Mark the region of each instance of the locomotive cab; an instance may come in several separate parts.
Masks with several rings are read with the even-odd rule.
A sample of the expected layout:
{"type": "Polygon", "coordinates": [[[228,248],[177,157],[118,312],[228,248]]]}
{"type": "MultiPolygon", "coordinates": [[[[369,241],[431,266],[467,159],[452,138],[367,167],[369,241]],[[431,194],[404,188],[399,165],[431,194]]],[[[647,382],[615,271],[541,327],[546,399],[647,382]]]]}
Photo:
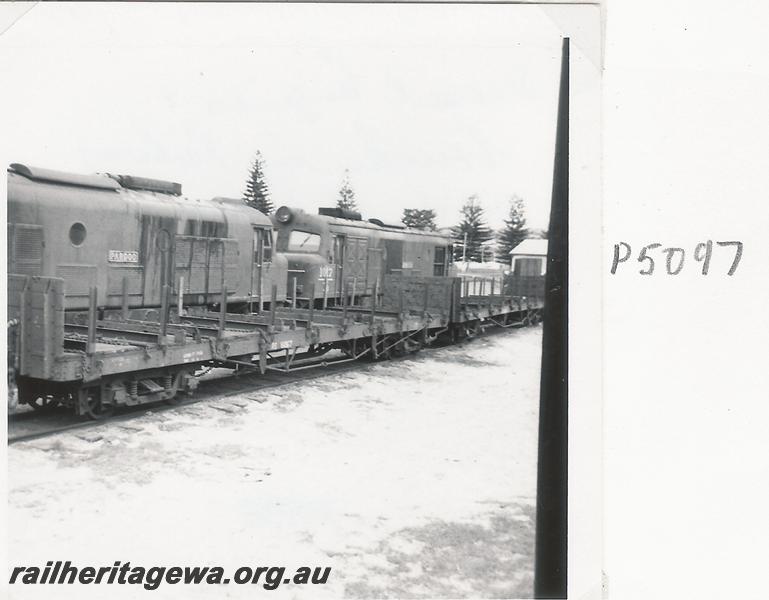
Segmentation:
{"type": "Polygon", "coordinates": [[[287,294],[294,302],[309,303],[311,299],[324,299],[326,304],[335,304],[340,295],[341,266],[339,262],[341,258],[343,245],[337,236],[333,236],[326,222],[300,210],[282,206],[276,212],[272,219],[277,234],[276,249],[287,261],[287,294]]]}
{"type": "Polygon", "coordinates": [[[408,229],[402,226],[387,225],[375,219],[363,222],[359,213],[335,208],[321,208],[318,215],[309,214],[302,210],[284,206],[279,208],[272,218],[277,234],[277,250],[288,258],[288,275],[287,294],[291,297],[296,290],[296,301],[303,304],[314,302],[321,305],[339,303],[366,304],[376,289],[381,289],[384,274],[425,277],[448,277],[451,239],[435,232],[408,229]]]}

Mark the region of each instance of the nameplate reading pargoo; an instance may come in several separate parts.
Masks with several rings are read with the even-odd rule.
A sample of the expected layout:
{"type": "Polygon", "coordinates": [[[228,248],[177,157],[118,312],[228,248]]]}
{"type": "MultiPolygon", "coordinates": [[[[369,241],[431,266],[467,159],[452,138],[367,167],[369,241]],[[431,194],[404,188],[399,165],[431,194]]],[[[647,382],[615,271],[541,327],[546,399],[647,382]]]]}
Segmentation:
{"type": "Polygon", "coordinates": [[[655,242],[643,246],[636,252],[629,243],[623,241],[613,244],[613,257],[610,273],[614,276],[620,269],[630,269],[633,262],[638,262],[642,267],[636,273],[646,276],[663,273],[669,275],[677,275],[683,271],[688,259],[691,268],[697,268],[702,275],[717,274],[733,276],[737,270],[743,253],[743,243],[739,241],[719,241],[708,240],[697,243],[693,248],[688,248],[673,246],[663,247],[662,243],[655,242]],[[721,259],[722,254],[731,263],[728,269],[719,270],[711,269],[711,260],[715,258],[721,259]],[[661,266],[657,267],[659,261],[661,266]]]}
{"type": "Polygon", "coordinates": [[[108,262],[115,263],[126,263],[135,264],[139,262],[139,255],[138,251],[109,250],[108,255],[108,262]]]}

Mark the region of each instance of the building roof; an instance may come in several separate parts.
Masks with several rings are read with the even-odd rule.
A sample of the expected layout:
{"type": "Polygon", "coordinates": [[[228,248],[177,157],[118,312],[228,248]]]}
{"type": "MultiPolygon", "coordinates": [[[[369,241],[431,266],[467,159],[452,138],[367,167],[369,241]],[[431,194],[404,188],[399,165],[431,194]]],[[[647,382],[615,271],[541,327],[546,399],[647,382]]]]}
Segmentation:
{"type": "Polygon", "coordinates": [[[548,239],[539,239],[529,238],[531,239],[526,239],[519,243],[514,249],[510,251],[509,255],[526,255],[547,256],[548,244],[548,239]]]}

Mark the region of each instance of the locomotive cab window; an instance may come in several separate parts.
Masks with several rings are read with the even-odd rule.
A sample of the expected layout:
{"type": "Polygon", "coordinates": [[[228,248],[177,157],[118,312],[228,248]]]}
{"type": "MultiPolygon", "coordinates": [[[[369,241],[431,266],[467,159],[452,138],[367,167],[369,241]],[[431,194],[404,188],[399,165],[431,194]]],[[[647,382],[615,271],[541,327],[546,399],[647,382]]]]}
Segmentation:
{"type": "Polygon", "coordinates": [[[321,239],[320,235],[308,232],[297,230],[293,230],[290,234],[287,247],[287,252],[298,252],[315,253],[319,251],[320,247],[321,239]]]}
{"type": "Polygon", "coordinates": [[[272,230],[256,227],[253,230],[253,263],[260,265],[266,263],[271,262],[272,258],[272,230]]]}
{"type": "Polygon", "coordinates": [[[264,239],[263,262],[271,262],[272,258],[272,231],[265,229],[264,232],[264,239]]]}
{"type": "Polygon", "coordinates": [[[85,227],[81,222],[76,222],[70,227],[69,232],[69,238],[71,242],[74,246],[81,246],[86,238],[87,232],[85,227]]]}
{"type": "Polygon", "coordinates": [[[434,258],[434,269],[433,276],[445,276],[446,247],[439,246],[435,247],[434,258]]]}

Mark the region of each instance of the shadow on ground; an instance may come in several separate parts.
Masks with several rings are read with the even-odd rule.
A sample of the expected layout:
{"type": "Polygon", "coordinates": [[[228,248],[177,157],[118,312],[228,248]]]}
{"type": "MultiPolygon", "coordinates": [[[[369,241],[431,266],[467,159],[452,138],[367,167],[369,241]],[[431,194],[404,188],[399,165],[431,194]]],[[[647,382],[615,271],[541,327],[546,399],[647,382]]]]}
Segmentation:
{"type": "Polygon", "coordinates": [[[503,505],[488,517],[487,524],[435,521],[421,527],[402,529],[363,554],[375,559],[367,559],[365,576],[348,582],[345,587],[345,597],[353,598],[531,598],[533,591],[534,538],[535,509],[532,505],[503,505]]]}

